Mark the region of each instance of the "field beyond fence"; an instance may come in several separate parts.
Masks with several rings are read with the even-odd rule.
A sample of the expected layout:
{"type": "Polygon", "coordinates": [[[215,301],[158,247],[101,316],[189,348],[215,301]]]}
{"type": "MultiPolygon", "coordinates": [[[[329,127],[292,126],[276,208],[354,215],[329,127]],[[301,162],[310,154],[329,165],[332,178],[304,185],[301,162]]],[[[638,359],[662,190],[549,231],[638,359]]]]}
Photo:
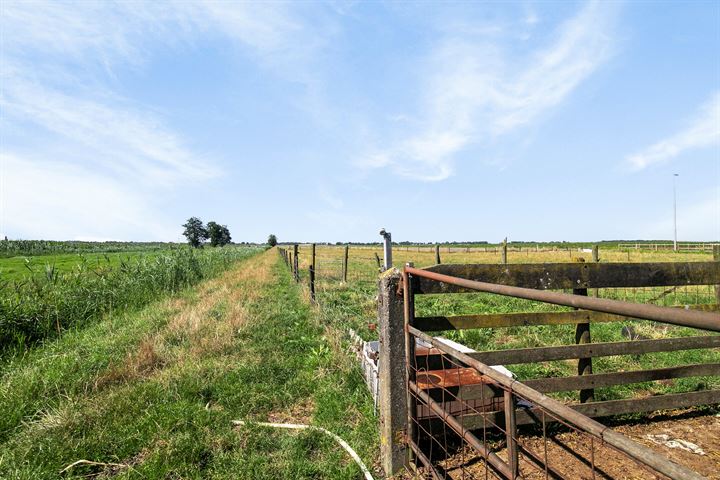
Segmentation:
{"type": "MultiPolygon", "coordinates": [[[[529,362],[513,360],[511,351],[551,350],[568,348],[567,343],[577,339],[578,312],[572,308],[519,298],[506,297],[480,292],[445,295],[431,291],[412,300],[418,320],[417,335],[424,331],[485,355],[494,355],[511,368],[518,381],[527,382],[547,393],[550,398],[569,405],[587,401],[588,386],[595,385],[586,413],[605,415],[710,403],[717,404],[717,393],[720,388],[720,352],[713,336],[699,337],[696,329],[606,315],[588,315],[587,325],[592,324],[592,344],[602,348],[615,344],[626,345],[628,355],[619,355],[620,351],[592,358],[591,376],[577,381],[577,363],[562,355],[529,362]],[[677,343],[674,348],[644,348],[654,342],[677,343]]],[[[613,286],[559,285],[554,290],[565,293],[639,304],[717,312],[719,283],[712,252],[702,248],[675,251],[652,246],[648,248],[616,248],[595,250],[591,247],[561,248],[493,247],[393,246],[393,264],[398,267],[409,264],[420,269],[442,263],[445,272],[457,263],[458,276],[463,277],[474,271],[483,279],[502,274],[504,279],[534,264],[574,265],[595,263],[625,265],[637,264],[643,275],[660,275],[648,284],[620,276],[613,286]],[[712,263],[714,273],[706,272],[715,281],[683,281],[686,272],[701,271],[712,263]],[[676,271],[677,284],[662,276],[676,271]],[[506,264],[514,268],[495,268],[506,264]]],[[[381,247],[301,245],[285,250],[286,262],[301,283],[308,285],[310,296],[322,309],[327,306],[342,314],[330,320],[351,329],[368,341],[377,341],[380,327],[374,321],[382,259],[381,247]]],[[[473,470],[482,477],[488,470],[459,468],[448,436],[449,428],[436,428],[427,443],[412,447],[417,460],[429,453],[415,448],[432,448],[433,435],[444,438],[426,460],[434,462],[443,455],[452,455],[442,464],[457,473],[442,478],[474,478],[473,470]]],[[[444,400],[434,403],[418,391],[415,398],[429,418],[440,414],[433,409],[475,408],[456,398],[457,390],[439,388],[444,400]]],[[[439,379],[419,381],[422,372],[419,368],[417,388],[429,390],[439,379]]],[[[455,371],[463,370],[467,363],[447,360],[445,367],[455,371]]],[[[554,478],[567,478],[568,471],[556,473],[554,478]]],[[[640,466],[637,475],[649,474],[640,466]]],[[[590,449],[581,454],[589,461],[590,449]]],[[[541,272],[547,269],[539,265],[533,271],[541,272]]],[[[432,338],[421,337],[426,344],[432,338]]]]}

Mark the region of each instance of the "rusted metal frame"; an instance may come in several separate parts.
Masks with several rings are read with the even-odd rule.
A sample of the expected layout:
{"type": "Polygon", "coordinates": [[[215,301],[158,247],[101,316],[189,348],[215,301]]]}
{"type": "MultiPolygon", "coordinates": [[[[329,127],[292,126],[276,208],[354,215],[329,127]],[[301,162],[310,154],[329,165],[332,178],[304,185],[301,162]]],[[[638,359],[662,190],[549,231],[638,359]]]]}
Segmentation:
{"type": "MultiPolygon", "coordinates": [[[[622,452],[662,474],[678,479],[700,480],[704,478],[692,471],[671,461],[649,448],[637,443],[563,404],[503,374],[448,345],[412,327],[408,327],[411,333],[459,361],[471,366],[503,387],[511,389],[519,396],[545,410],[557,418],[569,423],[616,448],[622,452]]],[[[413,269],[408,269],[409,273],[413,273],[413,269]]],[[[462,426],[458,425],[462,432],[462,426]]],[[[593,404],[584,404],[590,406],[593,404]]]]}
{"type": "Polygon", "coordinates": [[[538,362],[571,359],[583,356],[601,357],[606,356],[643,354],[661,352],[714,348],[720,347],[720,335],[699,336],[616,342],[600,342],[592,344],[526,348],[496,351],[474,352],[468,355],[483,363],[489,365],[525,364],[538,362]]]}
{"type": "Polygon", "coordinates": [[[627,321],[627,317],[583,310],[575,311],[553,312],[525,312],[501,314],[481,314],[446,316],[415,317],[416,326],[423,331],[433,331],[456,330],[483,328],[500,328],[522,326],[573,324],[584,322],[604,322],[627,321]]]}
{"type": "MultiPolygon", "coordinates": [[[[403,270],[400,285],[402,287],[405,337],[405,354],[406,376],[406,386],[415,381],[415,367],[416,363],[415,346],[415,337],[411,335],[409,328],[413,323],[414,311],[414,295],[410,275],[403,270]]],[[[417,413],[416,402],[408,387],[407,392],[407,420],[408,424],[407,431],[407,441],[409,444],[416,443],[418,437],[415,425],[417,413]]],[[[413,464],[412,453],[412,449],[408,451],[408,463],[413,464]]]]}
{"type": "MultiPolygon", "coordinates": [[[[421,331],[430,331],[460,330],[482,328],[499,328],[525,326],[574,324],[588,322],[592,323],[630,321],[638,320],[626,316],[588,310],[572,310],[574,311],[536,312],[519,312],[499,314],[478,314],[447,316],[435,316],[415,317],[415,324],[421,331]]],[[[666,307],[665,308],[685,309],[709,312],[719,312],[720,308],[719,304],[696,304],[689,305],[666,307]]]]}
{"type": "MultiPolygon", "coordinates": [[[[483,442],[467,429],[452,415],[445,411],[442,406],[435,401],[413,382],[409,382],[409,389],[462,438],[472,447],[487,459],[491,466],[508,479],[511,475],[510,467],[496,454],[487,448],[483,442]]],[[[517,475],[516,479],[523,479],[517,475]]]]}
{"type": "Polygon", "coordinates": [[[443,480],[440,474],[430,461],[424,454],[414,441],[410,441],[409,444],[411,450],[414,454],[421,462],[430,472],[434,480],[443,480]]]}
{"type": "Polygon", "coordinates": [[[407,273],[439,282],[458,286],[474,290],[554,304],[603,312],[665,323],[714,331],[720,331],[720,315],[711,313],[670,308],[644,304],[639,304],[608,299],[581,296],[541,290],[480,282],[450,276],[410,267],[405,267],[407,273]]]}
{"type": "Polygon", "coordinates": [[[528,386],[540,392],[545,393],[614,386],[660,380],[704,376],[720,376],[720,363],[712,363],[710,364],[697,364],[655,369],[584,375],[554,378],[542,378],[523,381],[528,386]]]}
{"type": "MultiPolygon", "coordinates": [[[[701,405],[720,404],[720,390],[707,390],[678,394],[669,394],[633,399],[601,401],[582,404],[568,405],[568,407],[586,416],[597,418],[630,413],[638,413],[669,409],[684,408],[701,405]]],[[[468,415],[463,418],[463,425],[470,430],[482,427],[485,422],[501,422],[505,412],[497,411],[496,412],[478,413],[474,415],[468,415]]],[[[516,410],[516,421],[518,425],[539,425],[541,422],[540,418],[544,412],[542,408],[531,408],[516,410]]],[[[553,418],[547,419],[548,423],[558,421],[553,418]]]]}
{"type": "Polygon", "coordinates": [[[515,413],[516,405],[512,390],[504,390],[504,403],[505,427],[508,461],[510,472],[510,480],[514,480],[518,478],[519,470],[519,463],[516,419],[515,413]]]}
{"type": "MultiPolygon", "coordinates": [[[[707,364],[695,364],[653,369],[584,375],[564,377],[555,377],[524,380],[524,384],[540,392],[545,393],[605,387],[668,379],[702,376],[720,376],[720,363],[709,363],[707,364]]],[[[502,392],[491,384],[471,384],[459,382],[451,382],[434,385],[426,385],[420,380],[418,384],[424,389],[428,391],[433,398],[437,396],[435,392],[441,389],[449,394],[458,401],[477,399],[481,389],[485,391],[489,397],[495,398],[501,396],[502,392]]],[[[431,370],[423,373],[429,375],[441,375],[449,370],[431,370]]],[[[460,370],[469,370],[475,373],[476,369],[469,368],[461,368],[460,370]]]]}
{"type": "MultiPolygon", "coordinates": [[[[429,272],[511,286],[540,289],[607,288],[652,287],[667,287],[677,285],[712,285],[720,283],[720,261],[704,261],[702,262],[658,262],[636,263],[629,262],[593,263],[501,264],[444,264],[431,266],[424,269],[429,272]]],[[[417,293],[446,293],[463,291],[450,285],[438,285],[431,282],[420,280],[417,293]]]]}

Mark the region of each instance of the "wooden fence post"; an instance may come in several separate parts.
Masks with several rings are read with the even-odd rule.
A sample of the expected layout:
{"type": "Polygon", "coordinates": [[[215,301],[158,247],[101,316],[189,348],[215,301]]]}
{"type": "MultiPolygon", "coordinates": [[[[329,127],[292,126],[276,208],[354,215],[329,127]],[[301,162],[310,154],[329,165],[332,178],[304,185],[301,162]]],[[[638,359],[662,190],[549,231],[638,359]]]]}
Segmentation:
{"type": "Polygon", "coordinates": [[[502,264],[506,264],[508,263],[507,258],[507,236],[502,243],[501,254],[501,262],[502,264]]]}
{"type": "Polygon", "coordinates": [[[343,266],[343,271],[342,269],[343,276],[342,280],[345,284],[347,281],[348,267],[349,245],[346,245],[344,249],[343,266]]]}
{"type": "Polygon", "coordinates": [[[309,270],[309,280],[310,292],[311,300],[314,304],[316,302],[315,287],[315,269],[313,265],[310,265],[309,270]]]}
{"type": "Polygon", "coordinates": [[[441,264],[440,252],[440,248],[439,244],[436,244],[435,247],[435,263],[437,264],[441,264]]]}
{"type": "Polygon", "coordinates": [[[408,458],[406,438],[408,425],[406,371],[404,313],[404,304],[402,296],[397,292],[401,282],[401,273],[396,269],[390,269],[380,276],[378,284],[379,293],[378,299],[379,355],[378,365],[379,369],[379,381],[378,404],[380,419],[380,443],[381,463],[386,475],[391,476],[397,473],[406,466],[408,458]]]}
{"type": "Polygon", "coordinates": [[[299,273],[298,266],[299,268],[298,253],[298,244],[294,244],[293,249],[293,267],[294,277],[296,282],[299,282],[299,273]]]}
{"type": "MultiPolygon", "coordinates": [[[[720,245],[714,245],[713,248],[713,260],[716,261],[720,262],[720,245]]],[[[720,285],[715,286],[716,296],[716,303],[720,304],[720,285]]]]}
{"type": "Polygon", "coordinates": [[[382,267],[380,258],[376,251],[374,253],[377,265],[378,271],[382,271],[382,267]]]}
{"type": "MultiPolygon", "coordinates": [[[[595,244],[592,248],[592,261],[597,264],[600,260],[599,255],[599,245],[595,244]]],[[[594,292],[594,297],[599,297],[599,289],[595,287],[594,292]]]]}
{"type": "MultiPolygon", "coordinates": [[[[590,326],[590,322],[576,324],[575,339],[575,344],[587,344],[591,343],[590,326]]],[[[592,375],[592,357],[586,358],[578,358],[578,375],[592,375]]],[[[583,403],[594,401],[594,389],[584,389],[580,391],[580,402],[583,403]]],[[[588,292],[586,288],[581,288],[572,290],[574,295],[588,296],[588,292]]],[[[585,260],[579,257],[578,261],[583,261],[585,260]]]]}
{"type": "Polygon", "coordinates": [[[314,271],[316,268],[316,245],[314,242],[311,246],[311,265],[313,268],[314,271]]]}

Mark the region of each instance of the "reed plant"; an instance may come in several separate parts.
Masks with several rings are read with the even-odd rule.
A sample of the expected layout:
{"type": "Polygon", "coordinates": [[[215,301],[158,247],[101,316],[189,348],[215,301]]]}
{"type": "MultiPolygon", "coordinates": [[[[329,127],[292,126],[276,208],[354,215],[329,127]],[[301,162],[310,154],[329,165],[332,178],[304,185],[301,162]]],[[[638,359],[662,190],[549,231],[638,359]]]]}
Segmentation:
{"type": "Polygon", "coordinates": [[[96,268],[92,262],[81,261],[70,271],[59,271],[51,265],[46,266],[44,275],[32,275],[20,281],[0,281],[0,356],[11,350],[24,349],[43,340],[59,335],[65,330],[83,325],[103,315],[115,311],[141,307],[163,294],[176,292],[224,270],[237,260],[245,257],[260,249],[249,247],[233,247],[194,249],[187,247],[120,260],[113,268],[96,268]]]}

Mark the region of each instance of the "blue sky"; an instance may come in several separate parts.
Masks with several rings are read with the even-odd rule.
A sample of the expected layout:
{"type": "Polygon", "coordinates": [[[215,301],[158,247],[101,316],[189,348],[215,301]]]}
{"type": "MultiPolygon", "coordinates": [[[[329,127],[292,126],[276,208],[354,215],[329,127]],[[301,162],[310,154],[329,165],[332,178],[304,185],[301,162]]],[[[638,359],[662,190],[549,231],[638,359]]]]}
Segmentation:
{"type": "Polygon", "coordinates": [[[158,240],[180,240],[182,222],[191,215],[228,225],[236,241],[263,241],[271,231],[282,241],[379,241],[378,228],[386,227],[397,241],[530,240],[672,239],[672,175],[677,172],[679,240],[720,240],[720,3],[716,2],[250,2],[0,2],[0,233],[11,238],[158,240]]]}

